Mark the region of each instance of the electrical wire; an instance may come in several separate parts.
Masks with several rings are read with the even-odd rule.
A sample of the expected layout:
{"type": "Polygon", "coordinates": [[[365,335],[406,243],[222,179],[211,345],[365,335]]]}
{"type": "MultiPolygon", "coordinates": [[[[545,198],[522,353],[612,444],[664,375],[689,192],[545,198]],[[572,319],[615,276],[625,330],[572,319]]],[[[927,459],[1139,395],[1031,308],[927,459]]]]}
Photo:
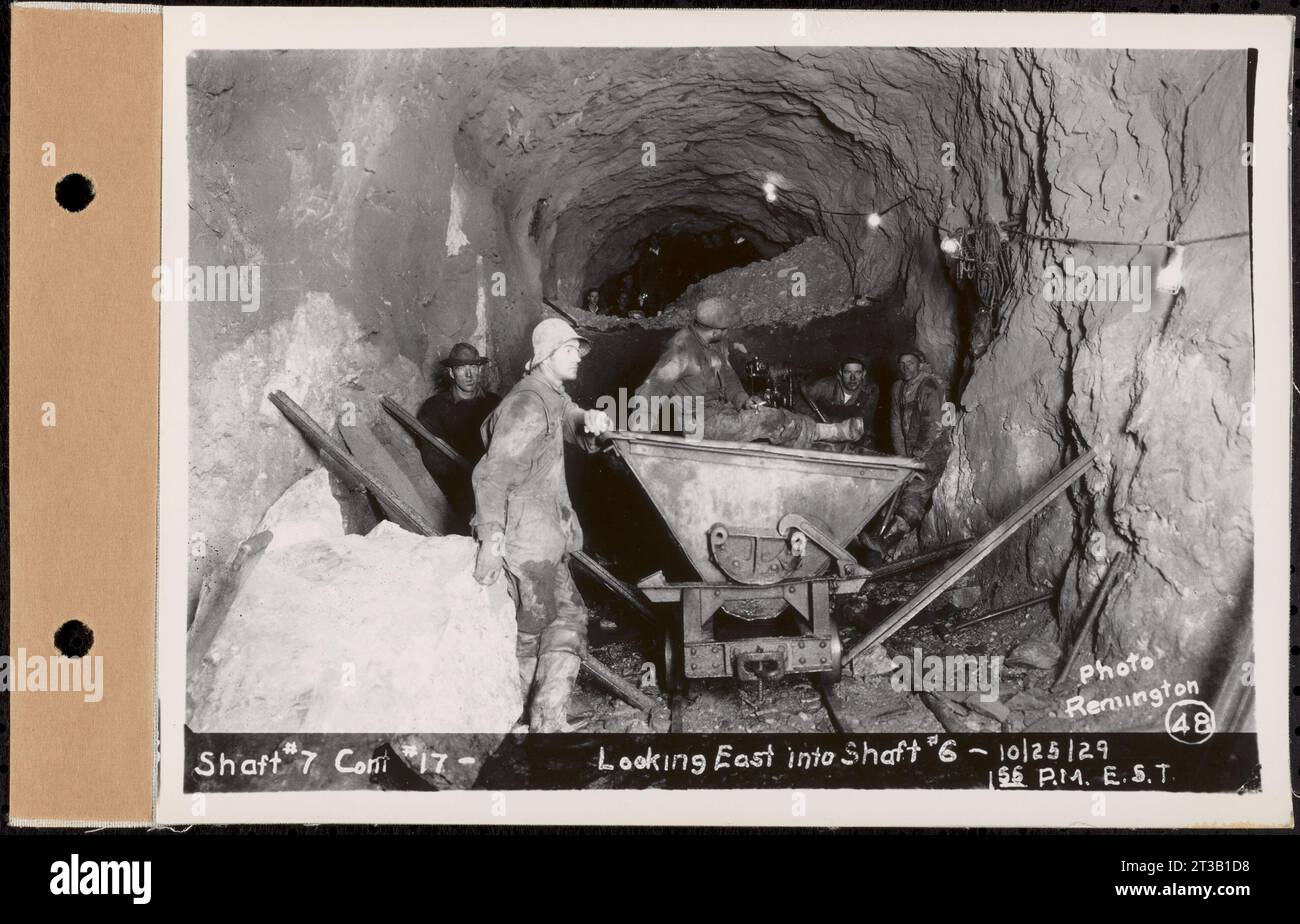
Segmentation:
{"type": "MultiPolygon", "coordinates": [[[[1072,245],[1107,246],[1125,246],[1144,247],[1155,246],[1166,247],[1187,246],[1249,236],[1250,231],[1241,231],[1206,237],[1185,240],[1147,241],[1094,240],[1077,238],[1062,238],[1040,235],[1015,229],[1004,229],[1009,234],[1034,240],[1072,245]]],[[[949,233],[944,228],[939,230],[949,233]]]]}
{"type": "MultiPolygon", "coordinates": [[[[1142,241],[1100,240],[1067,237],[1057,237],[1042,235],[1003,226],[1002,230],[1009,234],[1032,240],[1070,245],[1107,246],[1133,246],[1138,247],[1159,246],[1164,247],[1187,246],[1250,236],[1250,231],[1246,230],[1186,240],[1142,241]]],[[[874,215],[882,216],[911,197],[909,196],[893,204],[881,212],[842,211],[823,208],[815,204],[810,206],[821,214],[845,217],[870,217],[874,215]]],[[[815,197],[810,194],[794,190],[781,190],[781,193],[792,198],[803,196],[815,201],[815,197]]],[[[935,226],[943,233],[956,237],[959,233],[940,226],[935,226]]]]}

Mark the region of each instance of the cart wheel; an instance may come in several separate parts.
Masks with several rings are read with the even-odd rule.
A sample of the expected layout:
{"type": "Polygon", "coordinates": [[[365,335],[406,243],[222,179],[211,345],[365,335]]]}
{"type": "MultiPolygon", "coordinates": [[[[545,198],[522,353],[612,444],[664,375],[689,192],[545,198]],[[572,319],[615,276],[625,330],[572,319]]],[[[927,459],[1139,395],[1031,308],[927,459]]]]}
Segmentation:
{"type": "Polygon", "coordinates": [[[660,684],[665,694],[684,693],[686,689],[684,654],[684,647],[677,630],[670,628],[663,633],[661,643],[660,684]]]}
{"type": "Polygon", "coordinates": [[[830,622],[831,632],[831,645],[830,652],[832,665],[831,669],[820,673],[819,677],[823,683],[828,684],[838,683],[842,677],[843,663],[842,658],[843,648],[837,623],[832,618],[830,622]]]}

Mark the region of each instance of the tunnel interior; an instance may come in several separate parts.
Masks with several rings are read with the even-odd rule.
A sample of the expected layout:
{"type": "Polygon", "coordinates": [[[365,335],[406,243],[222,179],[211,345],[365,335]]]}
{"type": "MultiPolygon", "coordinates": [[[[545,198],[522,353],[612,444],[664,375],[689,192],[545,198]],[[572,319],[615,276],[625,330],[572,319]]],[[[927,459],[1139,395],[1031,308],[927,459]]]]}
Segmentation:
{"type": "Polygon", "coordinates": [[[709,223],[676,220],[636,242],[621,263],[611,265],[611,255],[603,250],[593,254],[584,278],[582,307],[590,311],[620,317],[652,317],[677,300],[691,284],[727,269],[747,265],[761,259],[769,259],[782,251],[781,247],[763,239],[755,231],[736,225],[709,223]]]}
{"type": "MultiPolygon", "coordinates": [[[[469,341],[489,356],[488,384],[502,394],[522,376],[534,324],[561,309],[594,344],[570,393],[582,405],[640,384],[667,340],[705,295],[726,294],[742,312],[736,370],[755,355],[808,381],[833,374],[844,355],[863,356],[883,401],[872,426],[882,447],[889,440],[888,402],[900,349],[920,350],[949,390],[953,450],[916,540],[924,546],[980,535],[1086,448],[1101,449],[1100,468],[982,564],[976,582],[989,606],[1055,587],[1054,632],[1074,631],[1115,550],[1132,552],[1135,572],[1099,621],[1098,652],[1150,651],[1189,669],[1214,663],[1227,613],[1247,598],[1250,563],[1250,436],[1231,411],[1250,399],[1251,315],[1247,248],[1237,239],[1189,247],[1177,297],[1155,294],[1144,312],[1116,299],[1046,299],[1043,274],[1067,259],[1159,273],[1168,254],[1155,243],[1247,226],[1246,172],[1238,168],[1248,73],[1244,53],[1091,50],[779,48],[509,49],[195,54],[189,61],[191,261],[263,264],[264,300],[256,314],[192,313],[190,418],[207,422],[191,435],[191,519],[219,553],[193,564],[190,599],[283,491],[320,462],[263,397],[279,387],[327,423],[347,408],[379,416],[382,394],[414,408],[431,392],[451,345],[469,341]]],[[[571,459],[570,484],[593,545],[637,580],[670,554],[647,540],[650,513],[610,456],[571,459]]]]}

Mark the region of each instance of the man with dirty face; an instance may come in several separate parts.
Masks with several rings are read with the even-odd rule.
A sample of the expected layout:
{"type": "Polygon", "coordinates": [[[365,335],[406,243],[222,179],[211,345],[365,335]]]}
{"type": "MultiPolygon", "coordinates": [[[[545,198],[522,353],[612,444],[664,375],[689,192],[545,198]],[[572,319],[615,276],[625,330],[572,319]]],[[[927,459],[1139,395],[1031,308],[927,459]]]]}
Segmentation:
{"type": "MultiPolygon", "coordinates": [[[[482,371],[488,361],[470,343],[457,343],[443,362],[450,385],[424,402],[417,413],[417,418],[430,432],[446,441],[472,464],[478,461],[484,450],[479,431],[483,422],[499,403],[500,397],[482,387],[482,371]]],[[[462,529],[474,512],[474,498],[468,474],[438,449],[422,442],[420,451],[425,466],[452,506],[462,529]]]]}
{"type": "Polygon", "coordinates": [[[703,411],[703,439],[747,442],[765,440],[775,445],[807,448],[815,441],[850,442],[863,436],[863,421],[855,416],[838,423],[819,424],[807,415],[762,405],[761,398],[747,394],[730,362],[727,330],[740,324],[740,312],[724,297],[709,297],[697,304],[694,321],[670,338],[653,370],[635,393],[643,398],[672,397],[701,400],[703,411]]]}
{"type": "Polygon", "coordinates": [[[595,450],[595,438],[613,428],[604,411],[580,409],[565,392],[565,383],[572,381],[591,344],[561,319],[539,322],[532,335],[533,357],[524,376],[482,426],[482,439],[488,450],[472,474],[476,505],[474,532],[480,543],[474,577],[482,584],[493,584],[504,570],[517,610],[517,652],[522,690],[532,732],[568,732],[567,709],[586,640],[588,612],[574,584],[566,559],[583,546],[583,534],[569,497],[564,466],[565,441],[595,450]]]}
{"type": "Polygon", "coordinates": [[[879,386],[867,375],[865,360],[856,356],[848,356],[842,360],[837,374],[820,379],[807,389],[807,402],[816,405],[809,410],[819,410],[829,422],[838,422],[853,417],[861,417],[865,425],[862,437],[853,444],[856,448],[874,449],[873,427],[879,400],[879,386]]]}

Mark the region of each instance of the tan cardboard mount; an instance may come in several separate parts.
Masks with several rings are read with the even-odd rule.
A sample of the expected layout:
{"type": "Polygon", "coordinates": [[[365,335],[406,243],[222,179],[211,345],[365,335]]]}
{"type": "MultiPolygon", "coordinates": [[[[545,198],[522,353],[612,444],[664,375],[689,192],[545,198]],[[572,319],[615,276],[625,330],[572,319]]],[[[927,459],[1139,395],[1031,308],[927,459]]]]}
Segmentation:
{"type": "Polygon", "coordinates": [[[160,264],[162,73],[162,16],[156,7],[127,15],[90,9],[12,8],[10,370],[10,654],[23,649],[29,658],[55,656],[54,633],[67,620],[81,620],[95,633],[89,656],[102,655],[102,700],[90,704],[78,693],[11,694],[10,818],[17,824],[149,823],[153,814],[155,695],[155,569],[158,460],[159,305],[152,299],[153,269],[160,264]],[[95,197],[83,211],[69,213],[55,201],[55,183],[74,172],[92,181],[95,197]]]}

